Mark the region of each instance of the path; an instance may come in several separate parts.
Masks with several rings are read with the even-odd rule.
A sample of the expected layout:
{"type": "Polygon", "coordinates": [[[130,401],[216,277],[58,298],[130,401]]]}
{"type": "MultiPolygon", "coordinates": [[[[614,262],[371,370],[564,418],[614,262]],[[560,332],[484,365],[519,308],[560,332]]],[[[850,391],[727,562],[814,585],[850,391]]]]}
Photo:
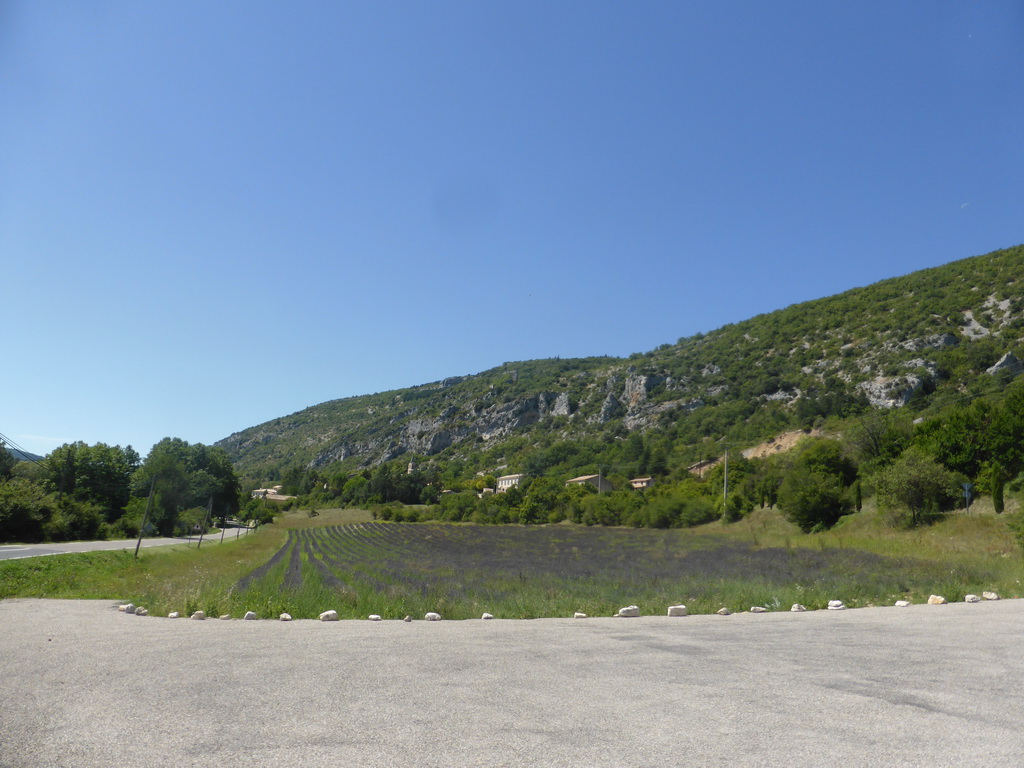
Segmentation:
{"type": "Polygon", "coordinates": [[[97,766],[359,766],[363,768],[479,766],[926,766],[1018,766],[1024,747],[1020,718],[1024,694],[1024,601],[754,615],[444,622],[191,621],[125,615],[103,601],[0,601],[0,745],[0,765],[27,768],[97,766]]]}
{"type": "MultiPolygon", "coordinates": [[[[0,545],[0,560],[4,560],[72,553],[110,550],[135,549],[138,539],[118,540],[58,542],[36,544],[8,544],[0,545]]],[[[142,548],[192,543],[194,547],[198,541],[198,536],[191,539],[185,538],[144,538],[141,544],[142,548]]],[[[224,541],[234,540],[239,535],[244,536],[247,529],[241,528],[235,529],[227,528],[225,532],[224,541]]],[[[205,534],[202,545],[221,543],[221,533],[218,529],[217,533],[205,534]]]]}

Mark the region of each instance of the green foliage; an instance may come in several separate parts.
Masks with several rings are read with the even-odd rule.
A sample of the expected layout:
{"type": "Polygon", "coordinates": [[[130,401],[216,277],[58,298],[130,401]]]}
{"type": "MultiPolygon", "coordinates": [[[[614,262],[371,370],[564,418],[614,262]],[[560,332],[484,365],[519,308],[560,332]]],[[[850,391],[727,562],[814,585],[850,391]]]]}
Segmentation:
{"type": "Polygon", "coordinates": [[[952,509],[959,497],[960,487],[957,476],[932,458],[917,449],[911,448],[891,465],[880,472],[876,479],[877,492],[880,505],[889,508],[892,512],[909,514],[908,524],[917,525],[925,521],[938,512],[952,509]]]}
{"type": "Polygon", "coordinates": [[[38,486],[24,479],[16,478],[0,484],[0,541],[37,542],[44,540],[44,528],[57,506],[57,499],[38,486]]]}
{"type": "Polygon", "coordinates": [[[1006,518],[1007,526],[1014,536],[1021,550],[1024,551],[1024,510],[1006,518]]]}
{"type": "Polygon", "coordinates": [[[14,467],[19,463],[14,455],[8,448],[5,442],[0,441],[0,481],[5,481],[13,475],[14,467]]]}
{"type": "Polygon", "coordinates": [[[148,522],[162,535],[173,535],[178,528],[182,512],[188,509],[211,505],[213,518],[222,519],[237,514],[240,506],[240,485],[232,465],[223,449],[206,446],[200,443],[192,444],[177,438],[166,438],[154,446],[144,462],[133,474],[132,482],[135,495],[141,497],[148,495],[151,482],[155,478],[154,499],[148,522]]]}
{"type": "Polygon", "coordinates": [[[70,497],[98,507],[107,521],[114,521],[121,515],[131,495],[131,479],[139,464],[139,455],[130,447],[111,446],[101,443],[90,446],[82,442],[61,445],[43,460],[44,474],[43,481],[47,489],[63,497],[70,497]]]}
{"type": "Polygon", "coordinates": [[[51,516],[43,526],[44,540],[51,541],[102,540],[108,538],[108,527],[103,510],[94,504],[64,499],[56,505],[51,516]]]}
{"type": "Polygon", "coordinates": [[[849,494],[838,475],[827,475],[798,466],[788,473],[782,483],[779,493],[779,504],[788,520],[796,525],[805,533],[812,531],[830,528],[844,515],[851,511],[852,505],[849,494]]]}
{"type": "Polygon", "coordinates": [[[1004,487],[1005,481],[1003,469],[997,462],[991,469],[990,478],[990,489],[994,510],[996,514],[1002,514],[1005,508],[1004,501],[1004,487]]]}
{"type": "MultiPolygon", "coordinates": [[[[286,479],[287,491],[312,493],[318,480],[327,482],[332,494],[343,490],[338,475],[349,477],[378,464],[385,445],[390,456],[395,449],[426,454],[438,466],[443,488],[459,488],[479,471],[497,474],[500,464],[533,476],[563,478],[604,467],[627,477],[646,474],[679,476],[684,462],[705,458],[699,454],[704,440],[751,444],[788,429],[841,424],[852,456],[869,474],[893,462],[912,442],[926,447],[948,467],[974,478],[996,458],[1011,476],[1024,469],[1019,407],[983,412],[970,401],[987,392],[1000,393],[1021,385],[987,374],[986,368],[1007,351],[1020,350],[1020,325],[1024,324],[1024,246],[944,265],[756,317],[619,360],[610,358],[510,362],[481,373],[403,390],[333,401],[251,428],[223,441],[242,474],[264,480],[286,479]],[[904,409],[872,410],[864,392],[881,375],[898,380],[914,374],[922,383],[904,409]],[[608,393],[632,410],[605,423],[597,417],[608,393]],[[973,312],[990,334],[976,339],[963,333],[965,309],[973,312]],[[633,402],[626,398],[625,385],[631,377],[651,377],[640,396],[633,378],[633,402]],[[552,414],[554,401],[563,394],[574,412],[571,418],[552,414]],[[913,418],[924,417],[927,427],[915,431],[913,418]],[[944,419],[947,408],[959,408],[965,413],[944,419]],[[1005,313],[992,302],[1011,300],[1005,313]]],[[[385,483],[366,495],[381,502],[404,495],[385,483]]]]}
{"type": "Polygon", "coordinates": [[[720,512],[713,501],[705,496],[697,496],[685,489],[672,491],[654,498],[635,513],[630,521],[634,525],[640,525],[651,528],[674,528],[691,527],[712,522],[720,517],[720,512]]]}

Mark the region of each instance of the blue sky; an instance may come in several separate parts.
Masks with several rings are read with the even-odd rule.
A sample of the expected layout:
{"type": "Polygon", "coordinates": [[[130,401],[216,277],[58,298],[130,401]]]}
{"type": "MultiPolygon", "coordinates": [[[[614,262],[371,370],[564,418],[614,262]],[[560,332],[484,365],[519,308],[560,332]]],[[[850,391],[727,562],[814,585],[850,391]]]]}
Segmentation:
{"type": "Polygon", "coordinates": [[[0,432],[27,449],[43,454],[67,441],[132,445],[143,454],[165,435],[208,444],[244,428],[327,400],[420,384],[521,359],[630,354],[792,304],[1024,242],[1024,5],[1018,2],[523,2],[15,2],[0,3],[0,252],[5,325],[0,432]]]}

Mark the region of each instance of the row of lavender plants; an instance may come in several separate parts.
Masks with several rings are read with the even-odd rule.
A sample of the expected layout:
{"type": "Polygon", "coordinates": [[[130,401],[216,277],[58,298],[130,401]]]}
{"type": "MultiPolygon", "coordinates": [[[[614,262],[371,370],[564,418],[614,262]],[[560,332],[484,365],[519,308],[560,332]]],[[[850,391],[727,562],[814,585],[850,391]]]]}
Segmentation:
{"type": "Polygon", "coordinates": [[[286,611],[297,617],[313,617],[330,608],[347,618],[364,618],[372,613],[395,619],[437,610],[448,618],[473,618],[485,610],[500,618],[571,616],[574,611],[610,616],[622,604],[638,604],[645,613],[661,613],[666,605],[685,602],[693,613],[712,613],[723,607],[742,611],[755,604],[784,610],[797,601],[811,608],[824,608],[831,599],[843,599],[847,605],[890,604],[896,599],[917,599],[944,588],[951,593],[967,581],[983,587],[989,574],[951,572],[948,566],[845,549],[759,548],[730,539],[689,535],[684,531],[457,525],[410,525],[377,522],[289,531],[288,541],[268,562],[238,582],[231,598],[248,611],[255,603],[267,617],[286,611]]]}

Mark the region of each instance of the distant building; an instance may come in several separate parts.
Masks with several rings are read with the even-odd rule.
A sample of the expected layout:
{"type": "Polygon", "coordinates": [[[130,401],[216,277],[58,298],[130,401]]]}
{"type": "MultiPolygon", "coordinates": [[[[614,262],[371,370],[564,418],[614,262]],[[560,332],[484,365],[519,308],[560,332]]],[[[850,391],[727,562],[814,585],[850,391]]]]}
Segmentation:
{"type": "Polygon", "coordinates": [[[520,482],[525,476],[524,474],[512,474],[499,477],[496,482],[497,488],[497,492],[505,492],[514,487],[518,486],[520,482]]]}
{"type": "Polygon", "coordinates": [[[252,498],[276,501],[283,501],[295,498],[294,496],[285,495],[281,493],[282,489],[282,485],[276,485],[271,488],[266,488],[256,489],[252,491],[252,498]]]}
{"type": "Polygon", "coordinates": [[[592,485],[601,492],[610,491],[614,489],[609,481],[598,474],[588,475],[573,478],[566,482],[566,486],[573,484],[581,485],[586,484],[592,485]]]}
{"type": "Polygon", "coordinates": [[[640,478],[635,478],[630,480],[631,487],[635,490],[643,490],[649,488],[654,482],[653,478],[649,477],[644,477],[640,478]]]}

